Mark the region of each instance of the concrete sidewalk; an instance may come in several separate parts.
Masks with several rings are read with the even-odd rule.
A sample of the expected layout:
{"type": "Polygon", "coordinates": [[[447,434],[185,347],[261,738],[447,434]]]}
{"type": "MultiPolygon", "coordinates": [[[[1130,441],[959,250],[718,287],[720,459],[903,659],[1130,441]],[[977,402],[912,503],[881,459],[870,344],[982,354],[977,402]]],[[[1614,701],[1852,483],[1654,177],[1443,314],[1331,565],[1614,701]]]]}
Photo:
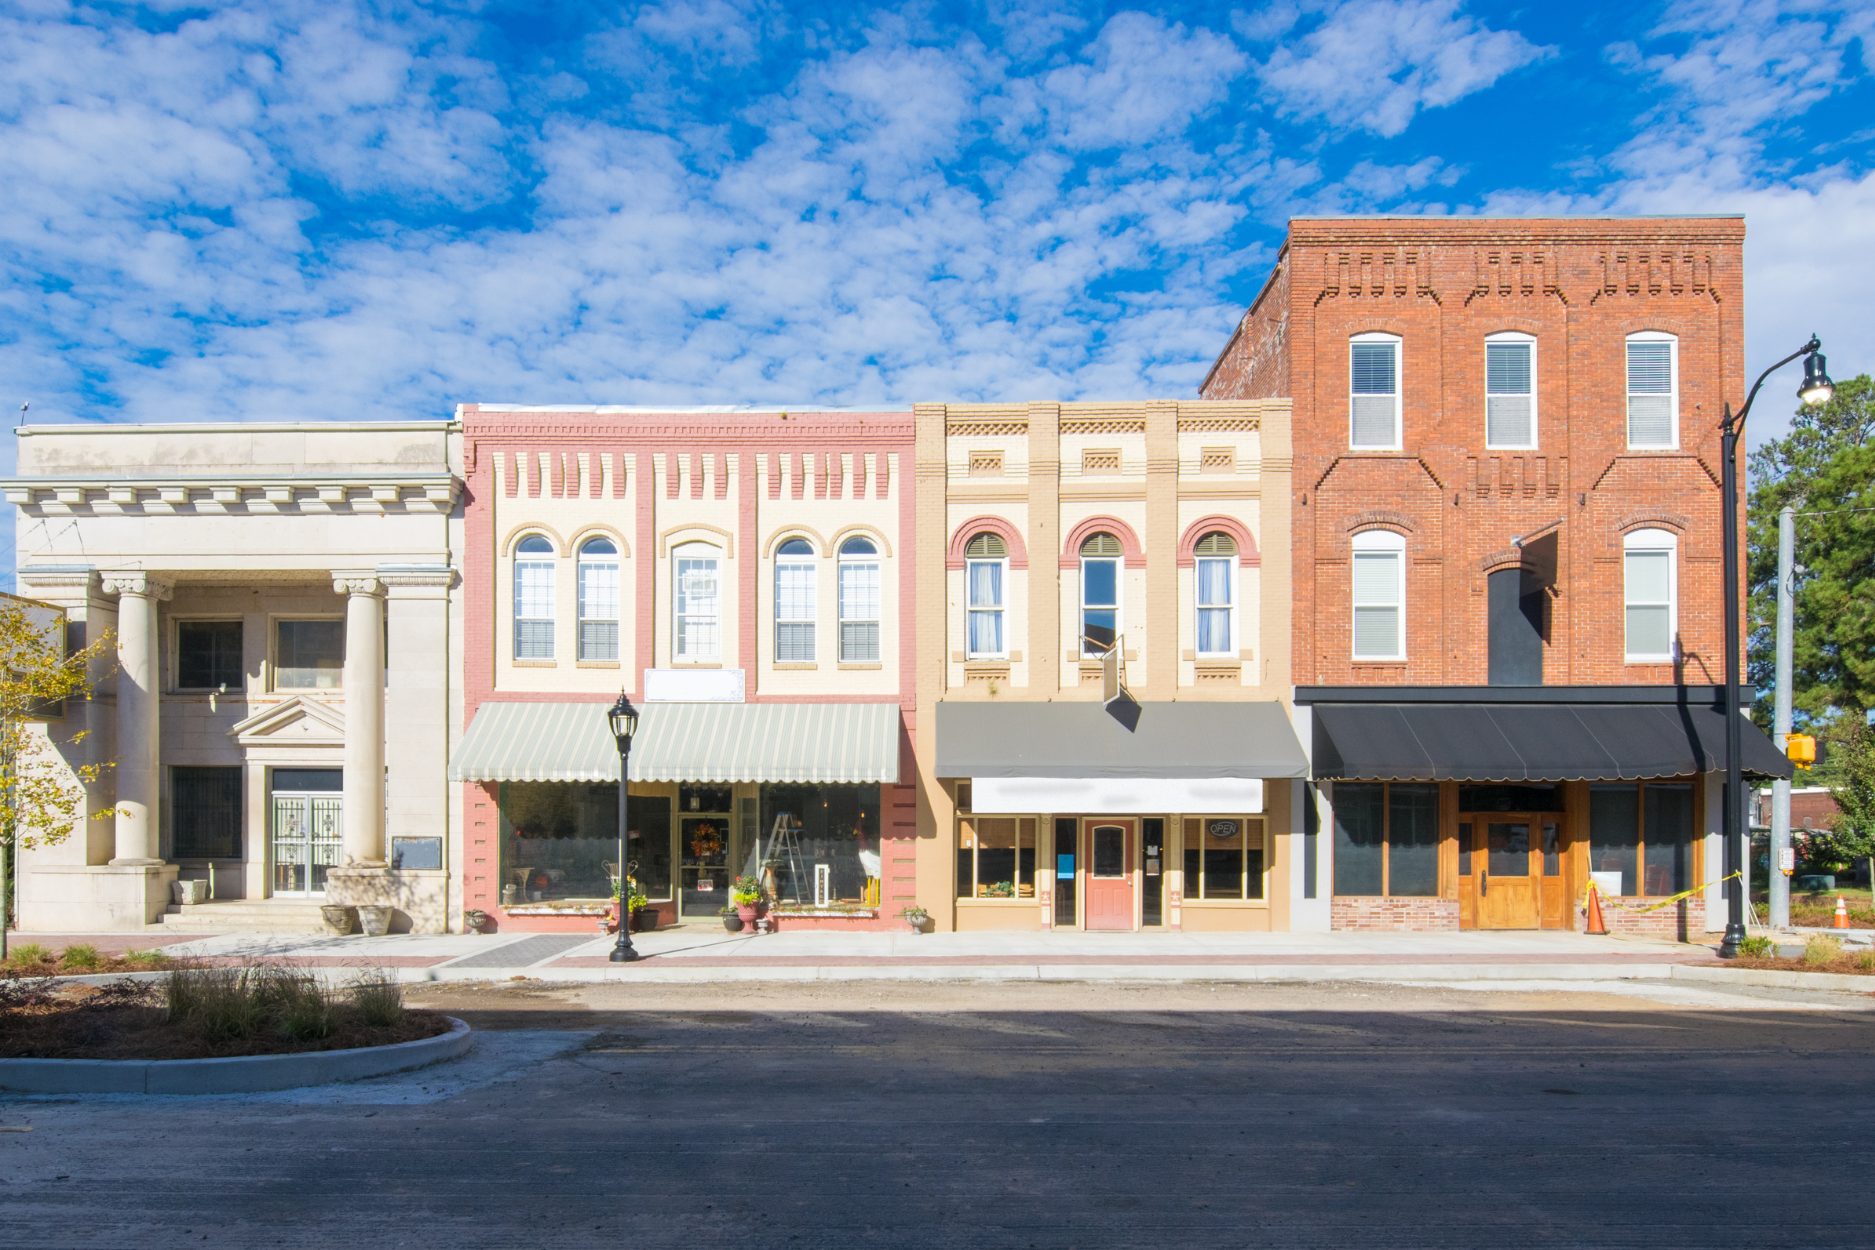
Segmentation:
{"type": "MultiPolygon", "coordinates": [[[[683,926],[633,936],[639,962],[613,965],[606,957],[615,939],[577,934],[326,936],[229,934],[162,943],[165,955],[216,960],[266,960],[349,975],[359,969],[384,969],[407,981],[536,979],[546,981],[714,982],[863,980],[1393,980],[1397,981],[1576,980],[1669,976],[1673,966],[1716,962],[1712,947],[1633,937],[1596,937],[1560,932],[1331,933],[1327,934],[949,933],[783,933],[764,936],[731,935],[715,927],[683,926]]],[[[20,935],[13,939],[56,948],[87,941],[104,951],[139,944],[120,935],[20,935]]]]}

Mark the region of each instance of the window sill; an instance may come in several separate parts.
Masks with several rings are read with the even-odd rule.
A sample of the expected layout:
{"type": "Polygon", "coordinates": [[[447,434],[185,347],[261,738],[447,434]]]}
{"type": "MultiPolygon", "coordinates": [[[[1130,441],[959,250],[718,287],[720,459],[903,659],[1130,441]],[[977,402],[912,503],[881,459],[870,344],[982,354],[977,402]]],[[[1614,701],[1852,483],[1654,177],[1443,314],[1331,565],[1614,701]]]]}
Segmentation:
{"type": "Polygon", "coordinates": [[[883,662],[848,662],[842,661],[837,664],[837,669],[847,671],[878,671],[883,669],[883,662]]]}
{"type": "Polygon", "coordinates": [[[1659,656],[1628,656],[1624,658],[1624,664],[1628,666],[1654,666],[1671,664],[1675,662],[1674,656],[1669,655],[1659,656]]]}
{"type": "Polygon", "coordinates": [[[672,668],[695,669],[721,669],[724,665],[719,661],[700,661],[674,660],[670,663],[672,668]]]}
{"type": "Polygon", "coordinates": [[[576,662],[576,667],[586,669],[608,669],[615,670],[621,667],[620,661],[604,661],[582,660],[576,662]]]}
{"type": "Polygon", "coordinates": [[[558,660],[528,660],[516,659],[511,661],[511,666],[517,668],[558,668],[558,660]]]}
{"type": "Polygon", "coordinates": [[[269,693],[296,695],[319,694],[342,694],[344,688],[340,686],[295,687],[275,685],[271,688],[269,693]]]}
{"type": "Polygon", "coordinates": [[[783,671],[813,671],[819,668],[818,662],[776,662],[771,665],[772,670],[783,671]]]}
{"type": "Polygon", "coordinates": [[[1391,669],[1402,669],[1406,667],[1408,661],[1403,657],[1387,659],[1365,658],[1356,658],[1351,661],[1352,666],[1358,668],[1391,669]]]}
{"type": "Polygon", "coordinates": [[[1183,908],[1200,910],[1213,909],[1223,910],[1236,909],[1267,909],[1270,904],[1268,899],[1197,899],[1185,897],[1180,904],[1183,908]]]}
{"type": "Polygon", "coordinates": [[[1003,906],[1010,905],[1033,906],[1039,901],[1035,896],[1017,897],[982,897],[960,896],[954,901],[960,905],[996,905],[1003,906]]]}
{"type": "Polygon", "coordinates": [[[1638,446],[1630,444],[1625,450],[1630,453],[1663,452],[1676,452],[1680,450],[1677,445],[1638,446]]]}

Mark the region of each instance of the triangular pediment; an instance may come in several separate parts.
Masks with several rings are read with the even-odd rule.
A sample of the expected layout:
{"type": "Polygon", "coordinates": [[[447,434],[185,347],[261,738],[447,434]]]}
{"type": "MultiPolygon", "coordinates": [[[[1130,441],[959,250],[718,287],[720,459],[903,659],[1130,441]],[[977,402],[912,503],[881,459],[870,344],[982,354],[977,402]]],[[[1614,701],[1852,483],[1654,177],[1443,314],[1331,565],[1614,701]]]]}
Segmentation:
{"type": "Polygon", "coordinates": [[[343,712],[328,705],[298,695],[280,703],[267,707],[233,726],[227,733],[243,745],[289,742],[320,743],[343,743],[345,727],[343,712]]]}

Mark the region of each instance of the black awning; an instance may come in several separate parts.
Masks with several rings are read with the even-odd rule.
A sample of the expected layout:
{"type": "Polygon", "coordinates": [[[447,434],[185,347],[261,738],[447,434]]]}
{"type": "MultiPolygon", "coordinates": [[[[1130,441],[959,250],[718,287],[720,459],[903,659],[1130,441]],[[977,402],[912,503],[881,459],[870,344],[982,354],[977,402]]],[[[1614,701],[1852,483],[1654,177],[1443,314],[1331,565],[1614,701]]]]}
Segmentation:
{"type": "MultiPolygon", "coordinates": [[[[1313,776],[1323,780],[1448,780],[1474,782],[1629,780],[1682,776],[1721,769],[1724,764],[1726,714],[1722,707],[1700,704],[1599,704],[1325,703],[1313,704],[1313,776]]],[[[1742,764],[1748,778],[1790,778],[1793,768],[1763,732],[1747,721],[1742,727],[1742,764]]]]}

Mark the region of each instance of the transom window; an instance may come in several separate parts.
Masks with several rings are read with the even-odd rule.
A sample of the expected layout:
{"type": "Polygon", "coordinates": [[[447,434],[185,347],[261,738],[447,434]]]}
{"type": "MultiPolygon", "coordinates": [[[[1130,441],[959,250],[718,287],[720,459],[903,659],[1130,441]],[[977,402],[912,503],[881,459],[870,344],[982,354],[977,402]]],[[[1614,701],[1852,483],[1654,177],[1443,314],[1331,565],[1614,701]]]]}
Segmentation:
{"type": "Polygon", "coordinates": [[[673,551],[674,604],[675,622],[673,650],[675,660],[695,662],[713,661],[720,658],[721,620],[720,562],[717,548],[704,543],[687,543],[673,551]]]}
{"type": "Polygon", "coordinates": [[[1188,899],[1260,899],[1264,897],[1264,853],[1263,822],[1258,819],[1204,817],[1184,820],[1184,894],[1188,899]]]}
{"type": "Polygon", "coordinates": [[[1370,530],[1354,535],[1352,569],[1353,629],[1353,659],[1372,661],[1404,660],[1404,539],[1388,530],[1370,530]]]}
{"type": "Polygon", "coordinates": [[[1536,341],[1530,335],[1506,333],[1492,336],[1486,341],[1486,386],[1487,446],[1493,448],[1528,449],[1537,446],[1535,367],[1536,341]]]}
{"type": "Polygon", "coordinates": [[[1368,333],[1355,336],[1350,343],[1350,447],[1356,449],[1398,449],[1401,444],[1400,417],[1400,338],[1388,334],[1368,333]]]}
{"type": "Polygon", "coordinates": [[[1004,586],[1007,567],[1007,545],[1002,537],[993,533],[981,533],[972,538],[966,546],[966,573],[968,606],[967,649],[970,657],[1002,657],[1006,655],[1004,586]]]}
{"type": "Polygon", "coordinates": [[[1656,331],[1629,335],[1626,346],[1626,380],[1629,447],[1636,449],[1669,449],[1677,447],[1677,338],[1656,331]]]}
{"type": "Polygon", "coordinates": [[[554,544],[544,536],[534,534],[522,538],[516,546],[514,570],[514,656],[521,660],[551,660],[555,658],[554,620],[555,583],[554,544]]]}
{"type": "Polygon", "coordinates": [[[1237,544],[1229,534],[1219,531],[1203,535],[1195,546],[1196,632],[1196,650],[1199,655],[1230,655],[1234,653],[1233,630],[1237,556],[1237,544]]]}
{"type": "Polygon", "coordinates": [[[1334,836],[1334,894],[1342,896],[1433,896],[1438,893],[1439,787],[1436,783],[1364,783],[1338,782],[1333,789],[1334,836]]]}
{"type": "Polygon", "coordinates": [[[1676,629],[1676,576],[1675,563],[1676,537],[1668,531],[1645,528],[1624,536],[1624,576],[1625,648],[1627,663],[1664,663],[1673,661],[1676,629]]]}
{"type": "Polygon", "coordinates": [[[1104,532],[1090,536],[1081,544],[1081,655],[1090,657],[1105,654],[1111,647],[1119,634],[1119,577],[1122,549],[1116,536],[1104,532]]]}
{"type": "Polygon", "coordinates": [[[619,626],[620,570],[617,546],[611,538],[597,536],[587,540],[580,548],[578,566],[578,659],[585,661],[617,661],[619,657],[619,626]]]}
{"type": "Polygon", "coordinates": [[[777,550],[775,577],[776,628],[775,645],[777,663],[813,663],[816,659],[816,569],[814,548],[806,539],[796,537],[784,541],[777,550]]]}
{"type": "Polygon", "coordinates": [[[880,661],[881,571],[876,544],[869,537],[853,536],[841,543],[839,558],[840,661],[850,663],[871,663],[880,661]]]}

